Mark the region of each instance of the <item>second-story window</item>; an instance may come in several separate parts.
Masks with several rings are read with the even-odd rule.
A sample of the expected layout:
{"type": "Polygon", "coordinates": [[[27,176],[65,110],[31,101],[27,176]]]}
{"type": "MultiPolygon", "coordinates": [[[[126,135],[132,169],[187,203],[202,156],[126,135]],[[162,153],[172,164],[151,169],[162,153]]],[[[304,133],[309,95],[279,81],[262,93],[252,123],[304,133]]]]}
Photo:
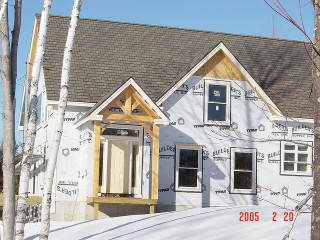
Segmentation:
{"type": "Polygon", "coordinates": [[[205,96],[204,119],[204,124],[221,125],[230,125],[230,82],[218,80],[206,79],[205,82],[205,96]]]}

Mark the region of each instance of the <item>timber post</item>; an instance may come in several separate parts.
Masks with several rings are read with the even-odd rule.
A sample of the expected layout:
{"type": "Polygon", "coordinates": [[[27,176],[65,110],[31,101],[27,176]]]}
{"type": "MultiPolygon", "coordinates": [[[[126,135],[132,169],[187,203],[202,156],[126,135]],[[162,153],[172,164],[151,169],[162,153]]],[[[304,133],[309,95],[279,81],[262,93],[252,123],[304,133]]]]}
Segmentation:
{"type": "MultiPolygon", "coordinates": [[[[99,174],[100,154],[100,137],[101,133],[100,128],[101,122],[97,120],[95,120],[94,123],[94,164],[93,169],[94,167],[93,176],[93,196],[96,197],[98,196],[99,188],[99,174]]],[[[94,203],[94,219],[96,220],[98,219],[99,205],[98,203],[94,203]]]]}

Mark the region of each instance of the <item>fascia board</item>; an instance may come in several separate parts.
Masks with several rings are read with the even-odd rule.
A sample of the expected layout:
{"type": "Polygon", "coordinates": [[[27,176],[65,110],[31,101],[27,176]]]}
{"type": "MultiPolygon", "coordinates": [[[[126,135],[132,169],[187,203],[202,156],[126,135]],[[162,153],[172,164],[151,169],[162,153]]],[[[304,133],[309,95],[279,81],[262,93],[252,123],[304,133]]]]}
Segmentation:
{"type": "Polygon", "coordinates": [[[270,119],[272,121],[282,121],[291,122],[308,123],[314,123],[314,119],[300,118],[288,118],[290,117],[281,116],[273,115],[275,116],[271,116],[270,119]]]}
{"type": "MultiPolygon", "coordinates": [[[[92,107],[96,104],[94,103],[78,102],[74,102],[68,101],[68,106],[72,106],[87,107],[92,107]]],[[[47,105],[58,105],[59,103],[59,101],[53,100],[46,100],[47,105]]]]}

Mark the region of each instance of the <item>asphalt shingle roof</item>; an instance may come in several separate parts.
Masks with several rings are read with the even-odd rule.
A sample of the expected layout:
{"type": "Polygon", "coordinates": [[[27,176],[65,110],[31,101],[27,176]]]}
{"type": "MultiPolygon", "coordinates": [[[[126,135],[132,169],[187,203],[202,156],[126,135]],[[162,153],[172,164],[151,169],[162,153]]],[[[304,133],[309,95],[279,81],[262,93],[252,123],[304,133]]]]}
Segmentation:
{"type": "MultiPolygon", "coordinates": [[[[313,107],[310,95],[312,84],[312,65],[306,50],[306,43],[302,42],[259,37],[220,33],[136,24],[87,19],[80,19],[76,34],[71,70],[69,93],[69,101],[96,103],[107,93],[118,87],[130,77],[134,78],[153,101],[157,101],[167,90],[183,76],[219,43],[223,42],[231,52],[263,89],[284,114],[289,117],[304,117],[311,118],[313,114],[313,107]]],[[[58,100],[63,54],[70,18],[52,15],[49,20],[44,67],[48,100],[58,100]]]]}

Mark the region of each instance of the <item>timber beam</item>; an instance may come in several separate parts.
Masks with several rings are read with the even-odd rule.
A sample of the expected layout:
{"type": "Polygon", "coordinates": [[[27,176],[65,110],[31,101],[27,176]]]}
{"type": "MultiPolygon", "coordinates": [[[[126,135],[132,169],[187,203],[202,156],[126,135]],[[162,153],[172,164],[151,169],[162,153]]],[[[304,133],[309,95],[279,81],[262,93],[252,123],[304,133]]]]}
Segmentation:
{"type": "Polygon", "coordinates": [[[153,123],[155,119],[155,118],[148,116],[135,115],[121,114],[103,114],[103,118],[107,120],[114,121],[124,121],[129,120],[137,122],[146,122],[153,123]]]}
{"type": "Polygon", "coordinates": [[[146,205],[153,205],[157,204],[157,199],[143,199],[137,198],[119,197],[87,197],[87,201],[85,201],[89,204],[127,204],[146,205]]]}

